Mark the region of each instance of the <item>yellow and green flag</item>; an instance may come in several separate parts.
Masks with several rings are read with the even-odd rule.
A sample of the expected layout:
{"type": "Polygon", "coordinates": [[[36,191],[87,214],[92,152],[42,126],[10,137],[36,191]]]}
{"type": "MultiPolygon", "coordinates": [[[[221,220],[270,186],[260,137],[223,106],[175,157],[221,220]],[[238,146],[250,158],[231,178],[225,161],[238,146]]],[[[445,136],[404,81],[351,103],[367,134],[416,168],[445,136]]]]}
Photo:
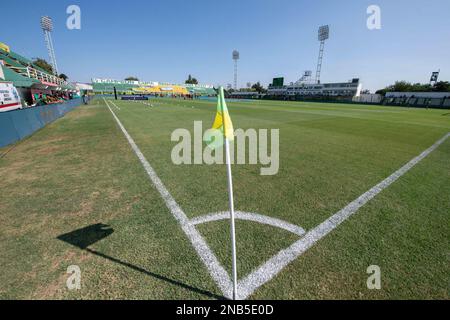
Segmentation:
{"type": "Polygon", "coordinates": [[[233,140],[234,136],[233,125],[230,118],[225,100],[223,87],[220,87],[219,89],[217,109],[215,119],[212,128],[218,130],[222,131],[224,137],[229,140],[233,140]]]}
{"type": "Polygon", "coordinates": [[[226,139],[231,142],[234,138],[234,134],[233,125],[230,118],[224,96],[224,91],[222,86],[219,89],[217,107],[216,113],[212,128],[206,132],[204,138],[206,142],[211,149],[215,149],[223,146],[225,138],[226,139]]]}

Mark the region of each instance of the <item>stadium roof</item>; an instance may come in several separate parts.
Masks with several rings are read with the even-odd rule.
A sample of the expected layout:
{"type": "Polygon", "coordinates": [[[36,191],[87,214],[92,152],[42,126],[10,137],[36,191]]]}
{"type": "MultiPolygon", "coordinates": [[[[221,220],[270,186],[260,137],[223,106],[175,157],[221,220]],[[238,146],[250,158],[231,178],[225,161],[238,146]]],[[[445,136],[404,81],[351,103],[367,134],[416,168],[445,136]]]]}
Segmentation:
{"type": "Polygon", "coordinates": [[[4,66],[0,66],[3,70],[5,81],[8,81],[13,82],[14,86],[19,87],[24,87],[28,88],[37,83],[40,83],[37,79],[29,78],[21,75],[4,66]]]}

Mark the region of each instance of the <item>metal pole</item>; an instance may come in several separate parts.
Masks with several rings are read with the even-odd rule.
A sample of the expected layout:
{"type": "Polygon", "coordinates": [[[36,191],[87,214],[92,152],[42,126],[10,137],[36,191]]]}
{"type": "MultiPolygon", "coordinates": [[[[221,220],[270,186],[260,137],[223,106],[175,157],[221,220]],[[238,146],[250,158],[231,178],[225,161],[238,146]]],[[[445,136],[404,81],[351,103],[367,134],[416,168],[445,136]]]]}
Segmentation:
{"type": "Polygon", "coordinates": [[[232,268],[233,290],[233,300],[236,300],[237,294],[237,275],[236,252],[235,222],[234,202],[233,197],[232,172],[231,171],[230,148],[228,139],[226,136],[227,131],[226,128],[226,120],[223,108],[224,104],[225,104],[223,87],[219,87],[219,99],[224,99],[221,103],[222,108],[223,130],[225,142],[225,148],[227,171],[228,189],[229,199],[230,221],[231,242],[232,250],[232,268]]]}
{"type": "Polygon", "coordinates": [[[225,147],[227,170],[228,189],[229,199],[230,219],[231,229],[230,227],[231,234],[232,256],[232,267],[233,289],[233,300],[236,300],[237,292],[237,275],[236,252],[236,248],[235,225],[235,218],[234,207],[233,194],[232,177],[231,168],[229,140],[225,137],[225,147]]]}
{"type": "Polygon", "coordinates": [[[51,32],[49,32],[49,37],[51,49],[51,57],[52,63],[54,66],[54,74],[57,76],[59,73],[57,64],[56,59],[55,51],[54,49],[53,42],[51,34],[51,32]]]}
{"type": "Polygon", "coordinates": [[[234,89],[237,90],[237,59],[234,59],[235,64],[234,65],[234,89]]]}
{"type": "Polygon", "coordinates": [[[317,66],[316,71],[316,76],[315,81],[316,83],[320,83],[320,76],[322,64],[323,55],[324,49],[324,45],[325,41],[323,39],[320,43],[319,54],[317,66]]]}

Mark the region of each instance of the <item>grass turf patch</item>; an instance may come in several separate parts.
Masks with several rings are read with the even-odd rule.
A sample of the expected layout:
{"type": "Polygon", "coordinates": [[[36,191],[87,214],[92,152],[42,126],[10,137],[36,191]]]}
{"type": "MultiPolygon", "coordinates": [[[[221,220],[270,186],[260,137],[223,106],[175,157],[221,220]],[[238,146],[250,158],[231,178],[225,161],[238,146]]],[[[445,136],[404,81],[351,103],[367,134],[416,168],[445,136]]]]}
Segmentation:
{"type": "MultiPolygon", "coordinates": [[[[102,100],[95,100],[91,105],[78,108],[20,143],[0,160],[1,189],[7,190],[0,203],[0,240],[2,268],[0,296],[4,298],[139,298],[160,299],[183,298],[220,298],[221,294],[178,225],[152,185],[102,100]],[[75,242],[60,240],[59,236],[103,223],[114,231],[83,249],[75,242]],[[82,271],[82,290],[69,292],[65,285],[67,265],[79,264],[82,271]]],[[[236,209],[272,216],[300,226],[307,230],[314,227],[427,148],[450,130],[448,119],[442,110],[425,110],[388,107],[269,101],[229,102],[229,109],[235,128],[280,128],[280,172],[274,176],[259,176],[259,165],[233,165],[236,209]]],[[[420,164],[366,205],[356,214],[287,267],[274,279],[256,291],[252,298],[448,298],[448,249],[449,177],[450,142],[446,141],[420,164]],[[372,291],[366,289],[366,269],[371,263],[380,265],[382,273],[382,290],[372,291]]],[[[170,133],[177,128],[193,129],[193,121],[203,120],[204,130],[212,124],[215,107],[213,102],[164,99],[153,99],[153,108],[140,103],[118,101],[119,110],[113,109],[177,202],[190,218],[227,209],[225,167],[220,165],[177,166],[171,163],[170,153],[174,143],[170,141],[170,133]]],[[[256,223],[238,221],[239,278],[243,276],[279,250],[297,239],[292,234],[256,223]]],[[[229,224],[225,221],[203,224],[198,227],[225,268],[229,270],[229,224]]]]}

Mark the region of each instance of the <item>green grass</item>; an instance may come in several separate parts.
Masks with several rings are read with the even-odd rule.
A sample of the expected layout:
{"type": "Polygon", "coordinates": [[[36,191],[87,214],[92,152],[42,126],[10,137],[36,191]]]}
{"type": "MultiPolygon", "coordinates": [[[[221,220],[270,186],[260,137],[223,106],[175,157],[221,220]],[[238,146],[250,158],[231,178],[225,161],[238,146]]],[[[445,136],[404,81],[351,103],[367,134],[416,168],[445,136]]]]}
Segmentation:
{"type": "MultiPolygon", "coordinates": [[[[183,232],[154,188],[102,100],[95,100],[92,104],[77,109],[18,144],[0,161],[2,200],[0,204],[0,224],[1,298],[62,298],[195,299],[220,298],[221,294],[183,232]],[[115,232],[83,250],[57,238],[59,236],[97,223],[108,224],[115,232]],[[65,287],[67,265],[78,264],[82,271],[82,290],[70,291],[65,287]]],[[[447,111],[353,105],[267,101],[229,102],[229,108],[235,128],[275,128],[280,130],[280,170],[276,176],[260,176],[259,165],[233,165],[233,171],[236,209],[276,217],[310,230],[429,147],[450,130],[450,116],[447,111]]],[[[450,192],[450,138],[425,159],[287,267],[276,277],[256,291],[250,298],[285,299],[376,299],[449,298],[450,192]],[[372,264],[380,265],[382,274],[382,290],[366,289],[366,268],[372,264]]],[[[212,124],[215,108],[214,102],[154,99],[152,108],[133,102],[116,102],[121,110],[113,109],[179,205],[190,218],[209,213],[227,210],[226,171],[224,165],[172,165],[170,135],[174,129],[183,128],[193,131],[193,121],[203,121],[204,130],[212,124]]],[[[297,240],[296,236],[273,227],[237,220],[238,273],[241,278],[281,249],[297,240]]],[[[199,225],[199,230],[226,269],[230,270],[229,230],[226,220],[199,225]]]]}

